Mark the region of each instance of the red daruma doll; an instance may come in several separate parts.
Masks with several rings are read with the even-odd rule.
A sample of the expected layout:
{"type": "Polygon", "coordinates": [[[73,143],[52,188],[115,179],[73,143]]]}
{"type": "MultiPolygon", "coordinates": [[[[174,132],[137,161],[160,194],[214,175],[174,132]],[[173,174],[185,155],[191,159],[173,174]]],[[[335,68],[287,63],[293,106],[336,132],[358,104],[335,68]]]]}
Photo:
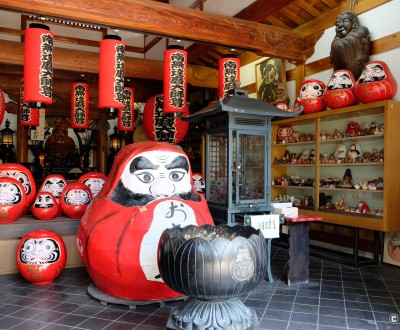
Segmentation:
{"type": "Polygon", "coordinates": [[[160,276],[157,260],[159,240],[163,231],[167,228],[179,226],[214,224],[204,196],[195,191],[192,182],[190,162],[186,153],[171,143],[148,141],[126,145],[117,155],[104,186],[89,206],[79,224],[77,238],[77,245],[86,268],[96,288],[107,295],[130,300],[163,300],[181,297],[180,293],[174,291],[166,285],[160,276]]]}
{"type": "Polygon", "coordinates": [[[304,106],[303,114],[306,114],[323,111],[326,106],[324,98],[324,93],[326,86],[322,81],[315,79],[305,80],[300,87],[299,91],[299,95],[297,99],[298,106],[304,106]]]}
{"type": "Polygon", "coordinates": [[[356,95],[359,100],[364,103],[367,103],[384,100],[389,100],[393,98],[397,92],[397,83],[388,67],[385,62],[379,61],[374,61],[366,64],[356,84],[356,95]]]}
{"type": "Polygon", "coordinates": [[[0,224],[4,224],[13,222],[19,218],[24,215],[26,209],[27,199],[24,188],[20,182],[13,178],[9,177],[0,177],[0,224]]]}
{"type": "Polygon", "coordinates": [[[355,86],[356,82],[354,76],[350,71],[346,70],[337,70],[332,75],[326,89],[324,97],[327,106],[332,109],[350,106],[357,103],[357,99],[355,95],[355,86]]]}
{"type": "Polygon", "coordinates": [[[92,195],[91,191],[89,187],[82,183],[75,182],[69,184],[63,189],[60,200],[60,204],[66,216],[72,219],[80,219],[85,212],[92,199],[91,197],[92,195]]]}
{"type": "Polygon", "coordinates": [[[35,201],[32,207],[32,213],[34,217],[40,220],[52,220],[58,215],[60,206],[54,196],[49,192],[43,192],[43,191],[38,193],[35,201]]]}
{"type": "Polygon", "coordinates": [[[48,284],[55,280],[62,272],[65,267],[67,258],[67,253],[65,244],[62,238],[55,232],[47,230],[36,230],[25,235],[20,241],[17,249],[16,260],[19,271],[23,278],[34,284],[48,284]]]}
{"type": "MultiPolygon", "coordinates": [[[[66,180],[62,175],[58,174],[51,174],[44,178],[42,185],[39,189],[39,192],[48,192],[52,194],[56,200],[58,204],[59,204],[60,204],[60,200],[61,194],[64,188],[67,184],[66,180]]],[[[61,206],[59,205],[59,208],[57,216],[59,216],[63,215],[63,211],[61,206]]]]}

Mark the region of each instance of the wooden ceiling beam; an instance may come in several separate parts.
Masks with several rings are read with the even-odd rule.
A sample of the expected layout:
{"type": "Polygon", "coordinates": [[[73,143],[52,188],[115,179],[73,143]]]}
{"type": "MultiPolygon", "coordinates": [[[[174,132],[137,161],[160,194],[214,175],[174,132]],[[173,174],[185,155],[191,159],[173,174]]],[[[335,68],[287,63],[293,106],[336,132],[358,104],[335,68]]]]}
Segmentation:
{"type": "MultiPolygon", "coordinates": [[[[256,0],[255,2],[234,16],[236,18],[243,19],[248,21],[259,22],[263,21],[267,17],[283,8],[285,6],[293,2],[295,0],[283,0],[279,1],[273,0],[256,0]]],[[[204,53],[212,50],[214,46],[195,43],[188,48],[188,61],[191,62],[196,60],[201,57],[204,53]]]]}
{"type": "Polygon", "coordinates": [[[151,34],[171,37],[206,43],[223,45],[236,48],[252,50],[266,55],[294,60],[300,59],[303,49],[303,38],[294,32],[258,23],[197,10],[170,5],[153,1],[137,0],[114,0],[111,6],[109,0],[98,0],[94,2],[83,0],[58,1],[54,0],[32,0],[28,2],[23,0],[0,0],[0,8],[26,13],[66,19],[112,27],[151,34]]]}

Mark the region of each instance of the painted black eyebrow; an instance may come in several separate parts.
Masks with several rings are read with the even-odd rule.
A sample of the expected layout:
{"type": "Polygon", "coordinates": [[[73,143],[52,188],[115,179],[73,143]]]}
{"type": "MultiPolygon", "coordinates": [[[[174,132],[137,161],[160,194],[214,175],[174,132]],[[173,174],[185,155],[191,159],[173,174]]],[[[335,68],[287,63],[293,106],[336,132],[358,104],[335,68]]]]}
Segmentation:
{"type": "Polygon", "coordinates": [[[170,164],[166,165],[166,169],[170,170],[171,169],[180,168],[184,168],[188,173],[189,169],[189,165],[187,159],[183,156],[179,156],[175,158],[170,164]]]}
{"type": "Polygon", "coordinates": [[[152,169],[154,170],[158,169],[159,166],[152,163],[150,160],[143,156],[139,156],[132,161],[130,165],[130,172],[131,174],[138,170],[148,169],[152,169]]]}

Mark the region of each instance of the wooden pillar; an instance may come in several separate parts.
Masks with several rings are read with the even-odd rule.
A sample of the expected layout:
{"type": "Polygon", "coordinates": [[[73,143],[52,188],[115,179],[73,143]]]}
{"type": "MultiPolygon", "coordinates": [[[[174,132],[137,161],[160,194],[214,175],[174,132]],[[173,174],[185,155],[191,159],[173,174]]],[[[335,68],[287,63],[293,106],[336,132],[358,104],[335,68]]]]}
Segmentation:
{"type": "Polygon", "coordinates": [[[303,61],[296,63],[295,75],[296,85],[296,95],[299,90],[301,84],[304,82],[306,74],[306,70],[305,63],[306,59],[304,55],[303,57],[303,61]]]}
{"type": "Polygon", "coordinates": [[[102,172],[100,173],[106,174],[107,170],[107,132],[99,131],[99,137],[97,155],[97,164],[98,172],[102,172]]]}
{"type": "Polygon", "coordinates": [[[28,162],[28,129],[22,125],[20,123],[18,119],[17,120],[18,124],[17,125],[17,140],[16,157],[16,161],[17,163],[21,163],[28,162]]]}

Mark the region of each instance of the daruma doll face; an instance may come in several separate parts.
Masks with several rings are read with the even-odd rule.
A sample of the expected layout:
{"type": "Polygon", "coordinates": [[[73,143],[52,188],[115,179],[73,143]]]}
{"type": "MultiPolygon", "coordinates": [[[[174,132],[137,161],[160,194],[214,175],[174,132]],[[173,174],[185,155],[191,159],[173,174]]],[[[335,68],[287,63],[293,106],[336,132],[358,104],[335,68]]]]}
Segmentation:
{"type": "Polygon", "coordinates": [[[26,234],[20,241],[17,251],[16,259],[19,270],[22,276],[28,281],[34,284],[47,284],[51,282],[61,274],[65,266],[67,255],[66,248],[63,239],[57,233],[46,230],[38,230],[26,234]]]}

